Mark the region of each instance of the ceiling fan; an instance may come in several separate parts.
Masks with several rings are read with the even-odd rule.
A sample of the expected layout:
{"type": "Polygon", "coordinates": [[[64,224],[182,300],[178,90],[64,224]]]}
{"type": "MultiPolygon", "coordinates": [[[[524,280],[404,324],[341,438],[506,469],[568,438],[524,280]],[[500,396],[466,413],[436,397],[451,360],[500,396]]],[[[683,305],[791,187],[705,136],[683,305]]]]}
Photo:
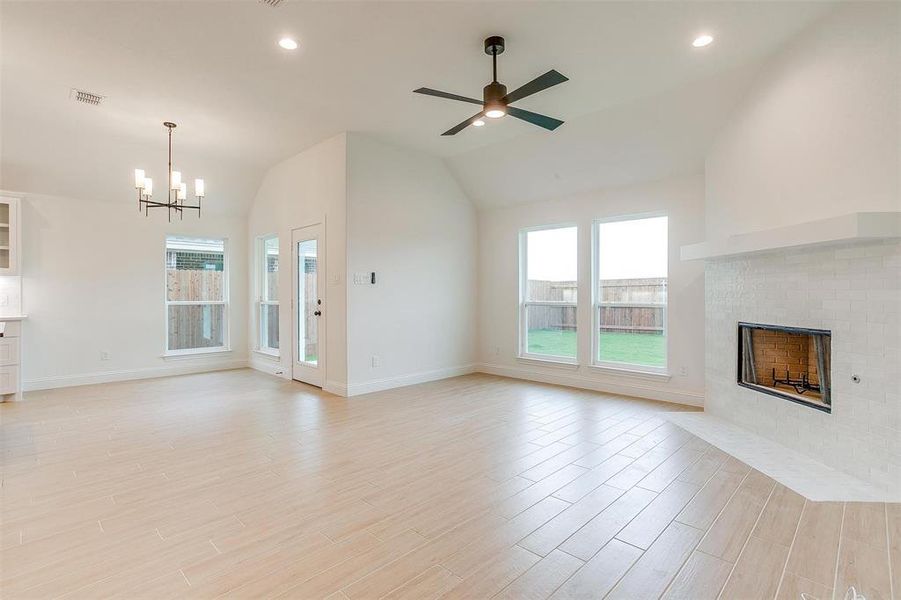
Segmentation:
{"type": "Polygon", "coordinates": [[[561,120],[510,106],[514,102],[568,80],[565,76],[553,69],[509,93],[506,86],[497,81],[497,56],[505,51],[504,37],[492,36],[485,39],[484,46],[486,54],[492,55],[493,71],[493,81],[483,88],[483,101],[450,93],[423,87],[415,90],[416,93],[465,102],[482,106],[482,110],[473,116],[443,133],[443,136],[455,135],[470,125],[483,126],[482,117],[499,118],[507,114],[551,131],[563,124],[561,120]]]}

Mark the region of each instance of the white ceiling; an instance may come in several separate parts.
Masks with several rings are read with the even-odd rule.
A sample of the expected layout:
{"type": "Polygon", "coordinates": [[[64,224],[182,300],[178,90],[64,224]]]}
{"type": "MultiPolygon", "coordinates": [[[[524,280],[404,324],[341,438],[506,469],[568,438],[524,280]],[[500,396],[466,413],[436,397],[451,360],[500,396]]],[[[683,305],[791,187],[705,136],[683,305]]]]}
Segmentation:
{"type": "Polygon", "coordinates": [[[230,212],[244,212],[267,167],[343,130],[359,131],[445,158],[467,192],[479,206],[495,206],[699,170],[709,141],[742,96],[762,59],[834,5],[817,2],[306,2],[286,0],[277,9],[249,0],[241,2],[1,2],[0,9],[2,168],[0,188],[126,202],[132,200],[131,170],[141,166],[161,181],[165,167],[165,120],[177,121],[174,158],[186,177],[205,176],[210,203],[230,212]],[[411,94],[413,88],[428,86],[478,98],[490,77],[490,61],[482,49],[482,39],[492,33],[507,37],[507,52],[499,58],[499,79],[512,89],[553,67],[572,80],[518,103],[522,107],[568,121],[552,134],[508,117],[450,138],[438,134],[474,113],[471,105],[411,94]],[[82,106],[67,98],[73,86],[106,95],[101,107],[82,106]],[[691,39],[702,30],[714,33],[717,42],[704,50],[690,47],[691,39]],[[293,35],[302,45],[295,53],[282,50],[275,43],[283,35],[293,35]]]}

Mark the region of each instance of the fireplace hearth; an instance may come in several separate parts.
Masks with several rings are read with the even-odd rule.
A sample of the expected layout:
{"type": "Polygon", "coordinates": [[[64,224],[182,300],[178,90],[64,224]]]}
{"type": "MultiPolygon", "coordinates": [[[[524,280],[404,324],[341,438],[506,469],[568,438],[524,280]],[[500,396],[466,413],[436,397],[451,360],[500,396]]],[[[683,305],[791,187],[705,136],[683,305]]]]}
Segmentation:
{"type": "Polygon", "coordinates": [[[827,330],[811,329],[776,325],[739,322],[738,327],[738,358],[737,373],[738,385],[829,413],[832,405],[830,384],[831,344],[831,332],[827,330]]]}

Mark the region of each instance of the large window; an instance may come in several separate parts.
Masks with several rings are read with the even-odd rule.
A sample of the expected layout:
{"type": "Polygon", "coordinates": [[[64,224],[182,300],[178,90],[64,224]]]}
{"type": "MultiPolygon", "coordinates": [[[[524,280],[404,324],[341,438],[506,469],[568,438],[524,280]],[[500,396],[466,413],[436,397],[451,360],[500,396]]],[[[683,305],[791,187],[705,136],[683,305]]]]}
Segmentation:
{"type": "Polygon", "coordinates": [[[258,251],[258,316],[259,350],[266,353],[278,355],[279,351],[279,295],[278,290],[279,254],[279,242],[278,237],[273,235],[259,238],[258,251]]]}
{"type": "Polygon", "coordinates": [[[668,221],[665,215],[621,220],[596,222],[593,243],[594,260],[593,319],[593,364],[654,372],[665,372],[667,362],[666,350],[667,278],[667,231],[668,221]]]}
{"type": "Polygon", "coordinates": [[[578,286],[577,282],[577,226],[523,230],[520,239],[520,356],[569,362],[575,362],[577,355],[577,330],[576,321],[578,286]]]}
{"type": "Polygon", "coordinates": [[[228,287],[226,245],[225,239],[202,239],[169,236],[166,240],[166,300],[167,322],[167,354],[180,354],[227,349],[228,344],[228,322],[227,308],[228,287]]]}

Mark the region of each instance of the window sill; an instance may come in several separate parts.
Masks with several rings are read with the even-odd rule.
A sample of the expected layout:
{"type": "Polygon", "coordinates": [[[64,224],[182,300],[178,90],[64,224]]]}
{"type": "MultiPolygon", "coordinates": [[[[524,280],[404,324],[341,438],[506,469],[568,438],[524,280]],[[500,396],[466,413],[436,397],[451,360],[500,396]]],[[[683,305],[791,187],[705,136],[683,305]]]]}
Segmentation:
{"type": "Polygon", "coordinates": [[[643,379],[658,381],[670,381],[671,375],[665,371],[657,371],[643,370],[638,368],[634,368],[604,365],[596,365],[588,365],[592,371],[613,375],[633,377],[643,379]]]}
{"type": "Polygon", "coordinates": [[[253,352],[261,357],[275,361],[280,361],[280,354],[278,353],[268,351],[256,348],[258,349],[253,349],[253,352]]]}
{"type": "Polygon", "coordinates": [[[161,357],[166,360],[179,359],[188,359],[211,354],[222,354],[232,352],[231,348],[227,347],[221,347],[217,348],[208,348],[192,350],[175,351],[165,352],[161,357]]]}
{"type": "Polygon", "coordinates": [[[532,364],[538,366],[546,366],[571,370],[578,370],[579,366],[577,362],[551,358],[540,358],[532,356],[519,356],[516,361],[526,364],[532,364]]]}

